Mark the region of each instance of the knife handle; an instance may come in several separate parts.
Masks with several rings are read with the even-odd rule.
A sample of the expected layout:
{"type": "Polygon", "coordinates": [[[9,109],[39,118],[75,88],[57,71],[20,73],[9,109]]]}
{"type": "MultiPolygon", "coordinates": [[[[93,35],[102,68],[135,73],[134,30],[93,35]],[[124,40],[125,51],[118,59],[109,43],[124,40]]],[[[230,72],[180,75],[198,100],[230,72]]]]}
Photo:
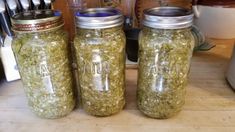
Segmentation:
{"type": "Polygon", "coordinates": [[[8,36],[13,36],[13,32],[11,31],[11,27],[9,17],[6,12],[2,12],[1,14],[0,12],[0,22],[4,31],[5,31],[8,36]]]}
{"type": "Polygon", "coordinates": [[[3,32],[0,26],[0,45],[3,45],[4,43],[4,37],[3,32]]]}

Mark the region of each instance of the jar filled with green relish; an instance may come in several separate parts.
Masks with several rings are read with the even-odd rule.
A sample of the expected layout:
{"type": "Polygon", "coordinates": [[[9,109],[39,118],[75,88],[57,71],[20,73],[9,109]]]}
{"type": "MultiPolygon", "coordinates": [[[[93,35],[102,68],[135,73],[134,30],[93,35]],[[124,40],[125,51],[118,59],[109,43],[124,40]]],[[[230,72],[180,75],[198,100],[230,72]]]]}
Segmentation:
{"type": "Polygon", "coordinates": [[[182,108],[185,102],[186,87],[187,83],[188,75],[190,67],[190,62],[194,46],[194,40],[193,36],[190,31],[193,21],[193,15],[192,11],[185,9],[177,7],[159,7],[145,10],[144,13],[143,28],[140,34],[139,39],[139,55],[138,78],[137,98],[137,102],[139,110],[149,117],[162,119],[171,117],[178,113],[182,108]]]}
{"type": "Polygon", "coordinates": [[[76,54],[78,69],[79,82],[82,100],[83,107],[86,112],[92,115],[97,116],[108,116],[117,113],[122,110],[125,104],[124,94],[125,92],[125,36],[123,30],[122,31],[123,17],[120,11],[110,8],[91,8],[77,12],[76,16],[77,32],[74,43],[76,54]]]}
{"type": "Polygon", "coordinates": [[[72,111],[75,106],[75,101],[73,89],[73,81],[72,74],[68,52],[68,38],[67,34],[63,31],[63,22],[62,18],[61,13],[57,11],[47,10],[41,10],[36,11],[32,11],[28,12],[20,13],[12,17],[12,24],[15,35],[12,47],[16,60],[25,92],[28,99],[28,103],[33,112],[37,115],[43,118],[57,118],[62,117],[68,114],[72,111]]]}

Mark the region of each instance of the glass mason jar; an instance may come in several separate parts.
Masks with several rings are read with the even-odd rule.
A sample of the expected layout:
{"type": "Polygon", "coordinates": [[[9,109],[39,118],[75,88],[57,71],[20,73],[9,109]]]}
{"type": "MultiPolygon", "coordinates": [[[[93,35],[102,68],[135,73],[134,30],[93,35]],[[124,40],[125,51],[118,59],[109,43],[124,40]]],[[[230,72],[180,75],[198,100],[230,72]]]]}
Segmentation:
{"type": "Polygon", "coordinates": [[[159,7],[150,9],[144,11],[144,16],[145,18],[143,22],[144,26],[140,34],[139,39],[139,60],[138,83],[137,96],[138,108],[146,115],[153,118],[160,118],[158,119],[168,118],[174,115],[180,111],[185,102],[186,87],[188,75],[190,67],[190,59],[191,59],[194,46],[194,40],[193,36],[190,31],[190,27],[192,26],[193,18],[193,13],[189,10],[177,7],[159,7]]]}
{"type": "Polygon", "coordinates": [[[79,84],[80,84],[82,100],[83,107],[87,113],[97,116],[108,116],[116,113],[122,110],[125,104],[124,94],[125,90],[125,38],[123,30],[122,31],[123,17],[119,11],[111,8],[92,8],[84,10],[77,12],[76,19],[77,17],[77,34],[74,43],[75,48],[78,67],[79,84]]]}
{"type": "Polygon", "coordinates": [[[39,116],[43,118],[57,118],[62,117],[66,115],[72,111],[75,106],[75,99],[73,89],[73,82],[71,70],[70,62],[68,54],[68,38],[66,34],[63,29],[63,21],[60,12],[48,10],[42,11],[33,11],[22,13],[15,15],[12,19],[12,24],[15,35],[13,42],[12,48],[16,59],[24,89],[28,99],[28,103],[34,113],[39,116]]]}

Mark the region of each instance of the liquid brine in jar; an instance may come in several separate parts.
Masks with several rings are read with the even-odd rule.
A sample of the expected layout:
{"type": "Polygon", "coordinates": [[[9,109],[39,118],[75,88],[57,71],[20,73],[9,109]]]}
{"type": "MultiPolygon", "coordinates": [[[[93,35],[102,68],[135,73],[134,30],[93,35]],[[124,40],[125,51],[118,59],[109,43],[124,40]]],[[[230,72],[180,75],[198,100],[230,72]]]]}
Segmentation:
{"type": "Polygon", "coordinates": [[[92,8],[77,12],[76,16],[77,22],[77,34],[74,43],[75,48],[78,67],[79,82],[81,91],[82,101],[83,107],[85,111],[92,115],[99,116],[108,116],[117,113],[123,109],[125,102],[124,96],[125,90],[125,36],[122,29],[123,19],[121,13],[117,10],[110,8],[92,8]]]}
{"type": "Polygon", "coordinates": [[[28,12],[20,13],[16,15],[12,18],[12,23],[15,34],[12,47],[16,60],[25,92],[28,100],[28,104],[34,113],[39,116],[43,118],[57,118],[62,117],[68,114],[72,111],[75,106],[75,99],[73,89],[73,81],[72,74],[68,52],[68,38],[67,34],[63,31],[63,22],[62,18],[61,13],[57,11],[47,10],[43,10],[39,11],[32,11],[28,12]]]}

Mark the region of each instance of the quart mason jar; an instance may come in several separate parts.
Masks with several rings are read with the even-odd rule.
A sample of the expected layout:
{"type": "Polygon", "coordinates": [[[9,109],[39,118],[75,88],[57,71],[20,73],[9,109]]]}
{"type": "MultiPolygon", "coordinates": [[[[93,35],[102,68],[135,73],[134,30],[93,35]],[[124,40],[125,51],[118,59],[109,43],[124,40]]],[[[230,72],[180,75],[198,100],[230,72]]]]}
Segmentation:
{"type": "Polygon", "coordinates": [[[18,66],[24,88],[26,94],[28,99],[28,103],[34,113],[39,116],[43,118],[57,118],[62,117],[66,115],[72,111],[75,105],[75,101],[73,89],[73,82],[70,63],[68,53],[68,38],[66,34],[63,29],[63,21],[60,12],[56,11],[48,10],[44,10],[42,11],[33,11],[22,13],[15,15],[12,19],[12,24],[15,35],[12,47],[18,66]]]}
{"type": "Polygon", "coordinates": [[[119,11],[111,8],[91,8],[77,12],[76,16],[77,20],[77,34],[74,42],[78,67],[79,82],[81,90],[82,102],[84,110],[88,113],[95,116],[108,116],[117,113],[123,109],[125,102],[124,96],[125,88],[125,37],[122,28],[123,21],[123,17],[119,11]]]}
{"type": "Polygon", "coordinates": [[[157,118],[161,119],[168,118],[174,115],[180,111],[185,102],[186,87],[190,65],[190,59],[191,59],[194,46],[194,39],[190,31],[192,25],[193,19],[193,13],[189,10],[177,7],[160,7],[156,8],[148,9],[144,11],[144,19],[143,24],[144,26],[140,34],[139,39],[139,53],[138,82],[137,97],[138,109],[146,115],[153,118],[157,118]]]}

